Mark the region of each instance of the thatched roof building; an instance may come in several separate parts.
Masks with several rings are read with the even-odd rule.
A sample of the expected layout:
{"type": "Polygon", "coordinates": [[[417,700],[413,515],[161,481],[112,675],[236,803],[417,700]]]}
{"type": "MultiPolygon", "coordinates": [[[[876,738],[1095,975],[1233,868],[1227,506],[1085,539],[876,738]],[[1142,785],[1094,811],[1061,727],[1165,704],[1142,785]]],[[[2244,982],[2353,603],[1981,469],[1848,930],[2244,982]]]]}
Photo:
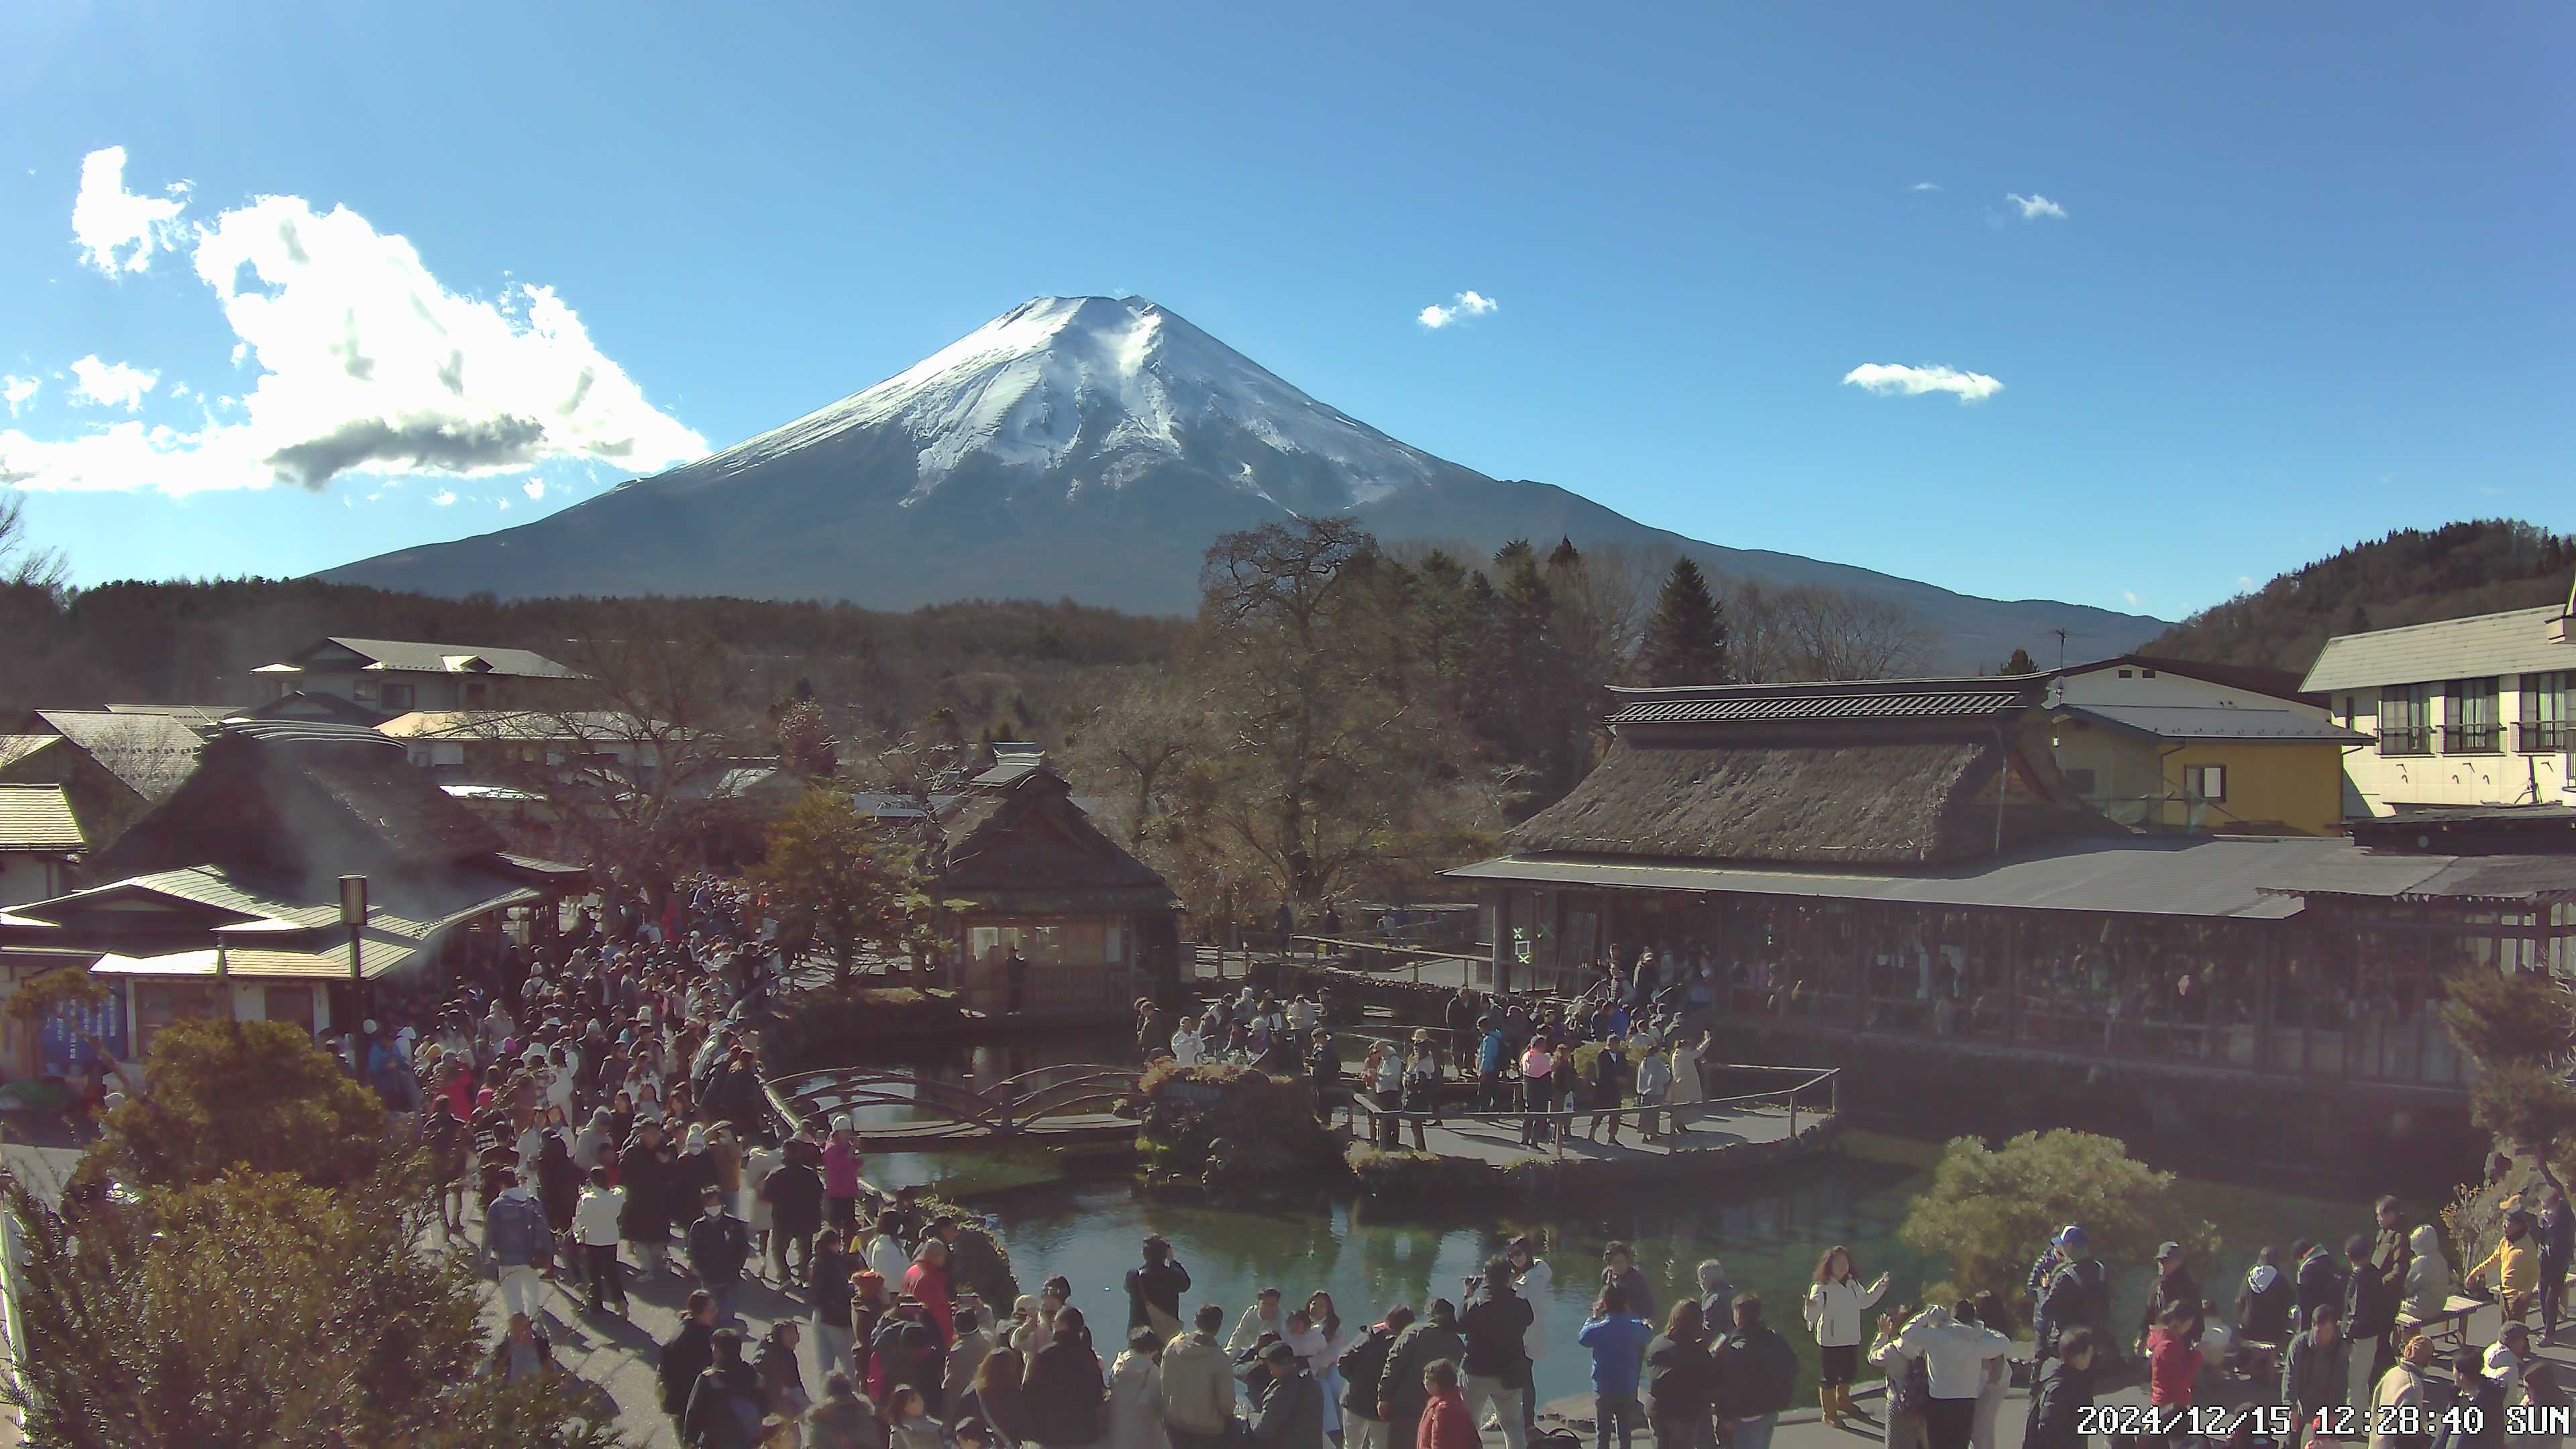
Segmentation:
{"type": "MultiPolygon", "coordinates": [[[[2526,814],[2328,836],[2143,834],[2084,806],[2054,762],[2048,676],[1619,690],[1610,754],[1573,792],[1506,835],[1508,853],[1446,873],[1482,891],[1493,950],[1489,979],[1507,988],[1581,989],[1614,965],[1667,1002],[1840,1065],[1928,1047],[1966,1062],[1999,1051],[2093,1072],[2114,1061],[2171,1073],[2304,1075],[2457,1105],[2468,1079],[2438,1015],[2441,981],[2462,968],[2576,971],[2576,849],[2576,819],[2526,814]],[[1873,1045],[1850,1057],[1838,1043],[1857,1036],[1873,1045]]],[[[1893,1102],[1935,1080],[1918,1064],[1889,1088],[1893,1102]]]]}
{"type": "Polygon", "coordinates": [[[995,1012],[1064,1018],[1120,1016],[1136,996],[1168,988],[1177,972],[1177,898],[1160,875],[1104,834],[1073,798],[1067,781],[1036,759],[994,768],[937,808],[934,897],[958,904],[955,951],[961,985],[972,1005],[995,1012]]]}
{"type": "Polygon", "coordinates": [[[363,980],[416,976],[467,954],[499,950],[505,926],[550,932],[550,903],[584,882],[579,868],[504,854],[502,836],[406,761],[402,746],[371,729],[336,724],[233,719],[220,724],[195,773],[88,865],[91,888],[14,908],[0,919],[0,954],[34,953],[48,966],[84,958],[95,975],[130,986],[124,1030],[110,1041],[140,1054],[158,1027],[181,1016],[216,1014],[293,1020],[309,1029],[348,1025],[364,1013],[364,992],[352,990],[351,931],[342,918],[341,877],[367,876],[367,912],[355,936],[363,980]]]}
{"type": "Polygon", "coordinates": [[[1610,755],[1571,794],[1510,832],[1506,840],[1517,852],[1568,852],[1743,862],[1886,865],[1943,863],[1989,854],[2030,836],[2105,828],[2065,787],[2045,740],[2046,721],[2037,710],[2048,681],[2038,677],[1619,690],[1610,755]]]}

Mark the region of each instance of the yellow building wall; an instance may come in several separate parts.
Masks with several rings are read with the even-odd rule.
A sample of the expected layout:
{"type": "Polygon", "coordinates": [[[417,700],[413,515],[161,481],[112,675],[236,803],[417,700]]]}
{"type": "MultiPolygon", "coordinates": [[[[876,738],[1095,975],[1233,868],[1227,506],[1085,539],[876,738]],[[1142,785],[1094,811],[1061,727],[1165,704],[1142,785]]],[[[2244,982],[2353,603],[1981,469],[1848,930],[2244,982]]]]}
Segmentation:
{"type": "Polygon", "coordinates": [[[2226,800],[2201,811],[2200,828],[2222,832],[2248,825],[2285,827],[2294,834],[2337,835],[2342,829],[2342,750],[2334,743],[2290,742],[2208,741],[2183,744],[2164,757],[2164,785],[2176,802],[2167,806],[2166,823],[2180,828],[2187,823],[2190,807],[2182,799],[2186,768],[2198,765],[2224,766],[2226,800]]]}

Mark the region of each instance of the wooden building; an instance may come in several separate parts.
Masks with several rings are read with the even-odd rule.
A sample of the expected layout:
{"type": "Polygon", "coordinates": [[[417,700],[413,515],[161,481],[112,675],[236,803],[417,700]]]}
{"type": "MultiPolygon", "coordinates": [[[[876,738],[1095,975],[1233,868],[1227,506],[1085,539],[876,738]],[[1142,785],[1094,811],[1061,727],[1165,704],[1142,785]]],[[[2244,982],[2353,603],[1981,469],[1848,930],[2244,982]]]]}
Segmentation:
{"type": "Polygon", "coordinates": [[[1001,1015],[1014,1009],[1011,953],[1026,963],[1015,1002],[1020,1016],[1053,1020],[1116,1020],[1128,1015],[1136,996],[1168,992],[1178,979],[1178,900],[1159,874],[1108,838],[1073,800],[1067,782],[1035,757],[1024,757],[989,767],[940,807],[932,822],[938,834],[932,896],[956,904],[951,952],[955,982],[966,1005],[1001,1015]]]}
{"type": "Polygon", "coordinates": [[[0,733],[0,783],[61,785],[91,849],[103,849],[114,843],[133,823],[172,794],[192,774],[204,742],[197,732],[167,713],[97,710],[37,710],[21,716],[7,733],[0,733]]]}
{"type": "Polygon", "coordinates": [[[2475,851],[2466,837],[2361,843],[2339,838],[2165,835],[2120,827],[2081,805],[2051,759],[2045,677],[1621,691],[1610,754],[1572,794],[1508,834],[1509,853],[1448,873],[1485,888],[1498,979],[1513,986],[1569,986],[1643,956],[1684,1001],[1764,1039],[1771,1053],[1848,1065],[1908,1063],[1890,1090],[1936,1100],[1935,1083],[1992,1094],[1979,1062],[2053,1063],[2067,1074],[2070,1117],[2109,1067],[2200,1078],[2220,1106],[2249,1077],[2368,1087],[2380,1107],[2464,1103],[2469,1074],[2438,1019],[2442,978],[2465,965],[2576,974],[2576,854],[2475,851]]]}
{"type": "Polygon", "coordinates": [[[77,961],[123,988],[125,1041],[138,1059],[161,1027],[180,1017],[226,1014],[248,1019],[290,1020],[317,1032],[349,1029],[358,1014],[350,930],[341,917],[341,876],[368,877],[368,911],[356,939],[356,973],[371,987],[428,987],[468,955],[499,951],[507,935],[551,932],[554,902],[586,881],[578,868],[503,853],[500,835],[405,762],[402,747],[371,730],[335,725],[235,720],[222,725],[190,779],[89,865],[90,888],[13,908],[0,917],[0,955],[44,966],[77,961]]]}
{"type": "Polygon", "coordinates": [[[525,649],[333,636],[319,640],[286,659],[253,670],[270,701],[292,693],[335,696],[364,708],[380,720],[418,711],[498,710],[536,708],[564,703],[585,676],[547,657],[525,649]]]}

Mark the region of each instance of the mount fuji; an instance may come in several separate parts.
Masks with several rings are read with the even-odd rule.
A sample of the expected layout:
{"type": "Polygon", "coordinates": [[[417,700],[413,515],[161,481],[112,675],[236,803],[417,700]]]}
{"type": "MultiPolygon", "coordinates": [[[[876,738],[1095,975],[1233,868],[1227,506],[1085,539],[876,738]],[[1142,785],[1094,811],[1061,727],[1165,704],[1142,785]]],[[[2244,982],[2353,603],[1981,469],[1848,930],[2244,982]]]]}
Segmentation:
{"type": "Polygon", "coordinates": [[[1836,586],[1904,603],[1938,631],[1943,664],[1991,668],[2017,646],[2046,659],[2062,627],[2070,658],[2125,652],[2163,629],[2162,621],[2071,604],[1985,600],[1845,565],[1706,544],[1645,525],[1548,483],[1496,480],[1421,451],[1316,400],[1173,313],[1142,298],[1040,298],[1013,309],[888,380],[732,447],[513,529],[380,555],[322,573],[324,579],[442,595],[703,595],[840,600],[893,609],[972,598],[1060,598],[1154,614],[1194,610],[1199,563],[1216,535],[1295,515],[1350,514],[1385,541],[1424,539],[1491,550],[1514,537],[1685,553],[1722,578],[1836,586]]]}

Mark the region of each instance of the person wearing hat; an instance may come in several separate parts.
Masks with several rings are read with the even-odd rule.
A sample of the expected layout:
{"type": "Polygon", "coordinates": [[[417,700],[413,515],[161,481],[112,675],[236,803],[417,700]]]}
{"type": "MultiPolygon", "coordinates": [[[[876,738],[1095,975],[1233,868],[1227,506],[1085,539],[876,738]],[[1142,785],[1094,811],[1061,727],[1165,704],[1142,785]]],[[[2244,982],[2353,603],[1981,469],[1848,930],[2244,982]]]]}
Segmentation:
{"type": "Polygon", "coordinates": [[[1129,1270],[1124,1279],[1130,1303],[1130,1329],[1150,1327],[1161,1341],[1168,1344],[1182,1332],[1183,1324],[1179,1314],[1180,1296],[1193,1285],[1187,1269],[1173,1258],[1170,1243],[1159,1235],[1148,1235],[1142,1242],[1143,1264],[1129,1270]]]}
{"type": "Polygon", "coordinates": [[[1324,1442],[1323,1391],[1294,1347],[1284,1341],[1272,1342],[1259,1358],[1271,1381],[1259,1392],[1255,1414],[1244,1424],[1244,1438],[1257,1449],[1322,1449],[1324,1442]]]}
{"type": "Polygon", "coordinates": [[[2056,1262],[2037,1294],[2034,1328],[2037,1357],[2044,1359],[2056,1351],[2056,1345],[2066,1332],[2079,1325],[2094,1330],[2096,1357],[2109,1353],[2110,1288],[2107,1267],[2090,1253],[2088,1235],[2082,1226],[2068,1223],[2055,1237],[2050,1251],[2056,1262]]]}
{"type": "Polygon", "coordinates": [[[857,1226],[857,1204],[861,1189],[863,1157],[854,1134],[854,1121],[849,1113],[840,1113],[830,1118],[830,1134],[821,1152],[827,1225],[849,1232],[857,1226]]]}
{"type": "Polygon", "coordinates": [[[2205,1324],[2202,1291],[2186,1265],[2186,1254],[2180,1242],[2167,1241],[2159,1245],[2156,1256],[2158,1275],[2151,1288],[2138,1328],[2136,1347],[2141,1357],[2147,1353],[2148,1336],[2157,1329],[2168,1325],[2171,1314],[2180,1310],[2189,1326],[2179,1337],[2196,1344],[2205,1324]]]}

